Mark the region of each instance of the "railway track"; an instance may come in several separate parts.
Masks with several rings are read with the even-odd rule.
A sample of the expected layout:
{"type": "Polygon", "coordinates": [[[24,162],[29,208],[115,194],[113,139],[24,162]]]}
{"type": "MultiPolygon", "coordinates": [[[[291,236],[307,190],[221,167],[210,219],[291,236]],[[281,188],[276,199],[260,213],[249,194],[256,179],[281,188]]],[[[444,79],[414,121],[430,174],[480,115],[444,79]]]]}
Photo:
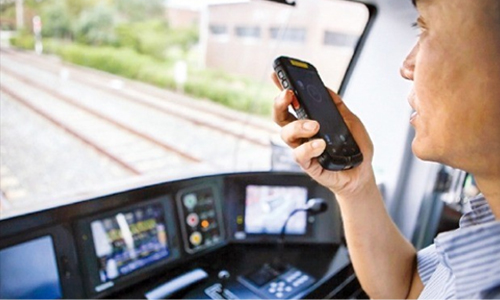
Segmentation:
{"type": "MultiPolygon", "coordinates": [[[[202,101],[193,99],[129,80],[123,80],[119,89],[110,87],[110,83],[115,83],[120,79],[115,76],[73,66],[68,66],[56,61],[10,50],[2,49],[2,56],[0,92],[4,101],[14,101],[50,122],[51,126],[62,128],[64,133],[79,141],[131,176],[172,173],[172,178],[178,173],[190,174],[189,170],[198,170],[192,173],[238,171],[236,170],[269,169],[268,162],[263,157],[270,157],[270,138],[278,131],[270,121],[236,112],[202,101]]],[[[5,192],[2,201],[9,200],[5,192]]]]}
{"type": "Polygon", "coordinates": [[[66,76],[71,79],[107,93],[111,93],[119,96],[123,99],[146,106],[166,114],[179,117],[200,127],[205,127],[265,147],[269,147],[269,136],[277,134],[279,130],[273,123],[261,118],[247,114],[237,112],[205,101],[197,100],[135,81],[129,80],[110,74],[53,60],[47,61],[35,55],[3,48],[0,51],[19,62],[31,62],[39,68],[56,76],[66,76]]]}
{"type": "Polygon", "coordinates": [[[28,80],[17,78],[2,69],[2,78],[3,84],[0,90],[11,97],[12,99],[21,103],[33,111],[50,121],[55,125],[62,128],[67,132],[90,146],[113,161],[136,175],[140,175],[152,171],[151,166],[145,167],[140,165],[146,158],[136,154],[130,157],[132,152],[140,153],[142,149],[148,149],[148,152],[156,152],[158,157],[167,157],[170,162],[174,156],[177,160],[181,159],[186,163],[200,163],[201,160],[185,154],[171,146],[133,128],[110,118],[98,112],[85,107],[63,95],[40,86],[28,80]],[[16,90],[6,86],[19,86],[23,86],[16,90]],[[119,150],[125,147],[129,150],[126,152],[119,150]],[[35,93],[37,97],[29,96],[35,93]]]}

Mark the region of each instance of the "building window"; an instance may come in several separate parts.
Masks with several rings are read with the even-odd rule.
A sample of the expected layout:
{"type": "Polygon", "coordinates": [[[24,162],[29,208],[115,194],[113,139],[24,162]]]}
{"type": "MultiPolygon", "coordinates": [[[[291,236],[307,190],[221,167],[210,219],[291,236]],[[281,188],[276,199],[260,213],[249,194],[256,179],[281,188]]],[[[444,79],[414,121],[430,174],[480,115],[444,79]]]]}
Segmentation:
{"type": "Polygon", "coordinates": [[[228,33],[228,31],[227,26],[223,25],[210,25],[210,30],[211,34],[216,35],[227,35],[228,33]]]}
{"type": "Polygon", "coordinates": [[[327,45],[333,46],[344,47],[355,48],[359,39],[359,36],[342,33],[338,32],[330,31],[326,31],[324,35],[324,44],[327,45]]]}
{"type": "Polygon", "coordinates": [[[247,38],[260,38],[261,32],[260,28],[255,26],[251,26],[247,27],[243,26],[237,26],[235,29],[236,34],[238,37],[247,38]]]}
{"type": "Polygon", "coordinates": [[[302,43],[306,41],[306,29],[304,28],[289,28],[283,29],[285,28],[272,27],[270,30],[271,39],[278,40],[294,42],[298,42],[302,43]]]}

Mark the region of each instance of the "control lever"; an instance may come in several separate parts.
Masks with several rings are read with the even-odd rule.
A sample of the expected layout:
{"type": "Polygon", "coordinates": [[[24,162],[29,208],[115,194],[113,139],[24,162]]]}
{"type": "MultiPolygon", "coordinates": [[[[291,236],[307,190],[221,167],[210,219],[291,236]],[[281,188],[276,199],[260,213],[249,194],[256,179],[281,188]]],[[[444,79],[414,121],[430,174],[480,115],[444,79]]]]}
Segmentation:
{"type": "Polygon", "coordinates": [[[229,272],[225,270],[221,270],[218,274],[218,278],[220,279],[221,287],[221,292],[223,292],[226,286],[227,282],[230,277],[230,273],[229,272]]]}
{"type": "Polygon", "coordinates": [[[220,281],[220,294],[223,299],[227,299],[226,296],[226,288],[229,277],[230,279],[230,274],[229,272],[225,270],[221,270],[218,274],[218,277],[220,281]]]}
{"type": "Polygon", "coordinates": [[[228,289],[227,288],[228,279],[230,278],[230,274],[229,272],[225,270],[221,270],[217,275],[218,279],[219,279],[220,283],[216,283],[209,287],[204,290],[206,295],[210,298],[213,299],[239,299],[239,297],[238,297],[228,289]]]}

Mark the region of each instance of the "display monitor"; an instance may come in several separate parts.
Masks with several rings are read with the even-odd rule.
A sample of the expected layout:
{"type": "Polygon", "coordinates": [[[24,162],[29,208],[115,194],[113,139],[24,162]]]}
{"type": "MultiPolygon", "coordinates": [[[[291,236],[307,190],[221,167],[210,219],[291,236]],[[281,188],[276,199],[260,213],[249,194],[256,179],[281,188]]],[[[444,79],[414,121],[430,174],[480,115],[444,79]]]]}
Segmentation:
{"type": "Polygon", "coordinates": [[[47,235],[0,250],[0,299],[57,299],[62,298],[62,293],[57,263],[56,256],[51,236],[47,235]]]}
{"type": "MultiPolygon", "coordinates": [[[[294,210],[305,205],[307,198],[307,188],[299,186],[277,186],[255,185],[246,185],[245,210],[244,223],[245,233],[250,234],[279,234],[286,220],[294,210]]],[[[307,224],[306,213],[301,211],[294,214],[287,223],[285,234],[290,234],[301,235],[306,233],[307,224]]]]}
{"type": "Polygon", "coordinates": [[[169,256],[169,248],[166,228],[165,215],[163,207],[160,203],[141,206],[136,208],[113,214],[109,216],[92,221],[90,224],[96,258],[97,270],[100,283],[95,286],[95,291],[99,292],[109,287],[113,281],[123,276],[152,264],[169,256]]]}

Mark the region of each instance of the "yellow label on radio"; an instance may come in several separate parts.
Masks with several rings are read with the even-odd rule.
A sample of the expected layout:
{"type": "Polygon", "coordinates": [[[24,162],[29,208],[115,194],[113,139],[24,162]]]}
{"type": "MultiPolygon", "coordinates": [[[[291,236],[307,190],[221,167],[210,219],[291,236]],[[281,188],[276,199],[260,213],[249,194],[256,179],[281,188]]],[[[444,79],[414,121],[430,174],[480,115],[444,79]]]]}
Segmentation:
{"type": "Polygon", "coordinates": [[[290,63],[295,66],[303,68],[308,69],[308,64],[300,61],[295,61],[297,60],[290,59],[290,63]]]}

